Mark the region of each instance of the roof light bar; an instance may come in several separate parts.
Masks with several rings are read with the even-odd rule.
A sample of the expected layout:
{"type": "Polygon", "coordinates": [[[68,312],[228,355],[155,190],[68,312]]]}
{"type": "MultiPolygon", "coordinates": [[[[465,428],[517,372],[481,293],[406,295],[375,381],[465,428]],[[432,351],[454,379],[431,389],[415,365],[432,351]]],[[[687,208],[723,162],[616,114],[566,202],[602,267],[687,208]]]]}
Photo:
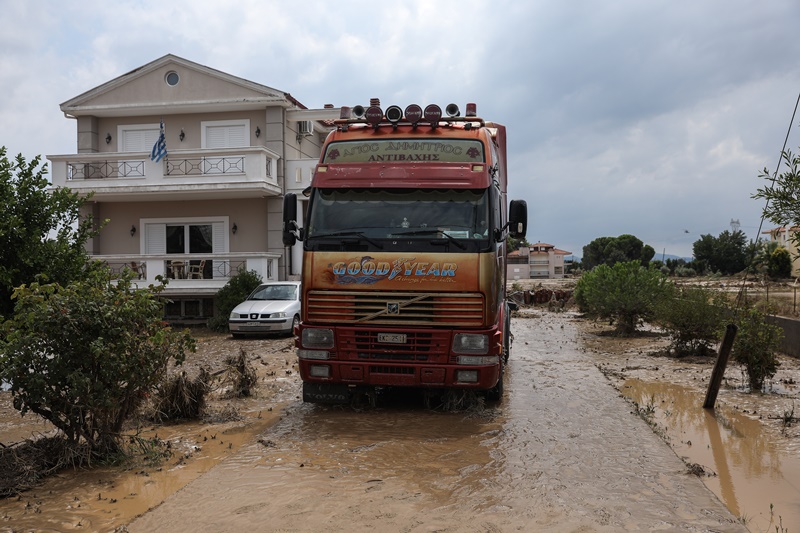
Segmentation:
{"type": "Polygon", "coordinates": [[[383,118],[383,112],[380,107],[376,106],[372,106],[367,109],[364,116],[367,123],[377,127],[380,123],[383,118]]]}
{"type": "Polygon", "coordinates": [[[425,107],[424,114],[424,119],[429,122],[433,125],[437,125],[442,116],[442,110],[437,104],[431,104],[425,107]]]}
{"type": "Polygon", "coordinates": [[[403,116],[403,111],[400,107],[396,105],[391,105],[393,106],[388,107],[385,113],[386,119],[393,124],[397,124],[401,120],[403,116]]]}
{"type": "Polygon", "coordinates": [[[466,106],[466,111],[465,116],[468,117],[476,117],[477,115],[477,108],[476,103],[467,103],[466,106]]]}
{"type": "Polygon", "coordinates": [[[423,116],[423,110],[419,105],[415,104],[411,104],[406,107],[405,112],[405,117],[410,123],[415,124],[421,120],[423,116]]]}

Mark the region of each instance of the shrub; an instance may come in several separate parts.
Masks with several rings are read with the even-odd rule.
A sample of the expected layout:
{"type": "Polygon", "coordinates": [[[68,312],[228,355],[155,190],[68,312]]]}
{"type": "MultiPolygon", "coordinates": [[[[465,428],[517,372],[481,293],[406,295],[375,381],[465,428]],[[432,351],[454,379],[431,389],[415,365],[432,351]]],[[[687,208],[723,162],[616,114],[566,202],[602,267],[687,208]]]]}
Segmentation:
{"type": "Polygon", "coordinates": [[[231,311],[248,296],[256,287],[262,283],[262,278],[254,271],[249,271],[243,270],[232,277],[218,292],[215,298],[215,306],[216,314],[208,322],[208,327],[215,331],[225,332],[228,331],[228,321],[231,311]]]}
{"type": "Polygon", "coordinates": [[[704,288],[685,287],[674,289],[671,297],[665,298],[657,308],[657,318],[660,325],[670,334],[672,341],[670,348],[671,352],[678,357],[690,355],[709,355],[712,351],[711,347],[719,339],[721,325],[723,321],[726,307],[717,294],[704,288]]]}
{"type": "Polygon", "coordinates": [[[575,298],[580,308],[585,312],[601,318],[610,318],[616,321],[616,334],[623,336],[629,336],[635,333],[638,320],[651,318],[658,303],[668,296],[670,290],[666,277],[657,269],[641,267],[641,261],[631,261],[624,263],[617,263],[612,266],[600,265],[582,276],[576,287],[575,298]]]}
{"type": "Polygon", "coordinates": [[[776,279],[782,279],[791,277],[792,269],[792,262],[790,253],[786,248],[778,247],[769,255],[767,267],[767,272],[770,277],[776,279]]]}
{"type": "Polygon", "coordinates": [[[10,383],[14,407],[24,413],[31,411],[43,417],[64,433],[70,442],[86,442],[92,456],[104,457],[121,451],[120,434],[124,423],[135,411],[154,387],[164,378],[168,362],[172,359],[179,363],[183,361],[186,350],[194,350],[194,340],[185,332],[174,332],[163,320],[163,305],[158,296],[163,286],[132,290],[130,273],[125,273],[113,284],[108,269],[94,268],[88,274],[87,279],[64,286],[38,283],[19,287],[13,293],[16,303],[14,317],[3,324],[4,340],[0,345],[0,378],[10,383]]]}
{"type": "Polygon", "coordinates": [[[732,358],[745,367],[751,391],[762,391],[765,380],[774,376],[779,365],[776,353],[782,339],[783,332],[779,327],[766,322],[766,314],[755,308],[748,308],[740,312],[736,320],[738,331],[732,350],[732,358]]]}

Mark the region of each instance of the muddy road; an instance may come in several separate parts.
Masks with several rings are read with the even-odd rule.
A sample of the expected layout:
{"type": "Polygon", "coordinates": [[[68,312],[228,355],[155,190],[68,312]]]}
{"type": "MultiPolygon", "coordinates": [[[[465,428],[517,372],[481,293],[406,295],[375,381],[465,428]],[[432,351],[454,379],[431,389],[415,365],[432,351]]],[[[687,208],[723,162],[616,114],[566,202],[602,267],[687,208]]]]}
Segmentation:
{"type": "Polygon", "coordinates": [[[575,320],[564,314],[545,314],[537,319],[514,319],[515,338],[502,403],[460,412],[436,412],[410,401],[359,410],[308,405],[293,399],[275,424],[257,434],[224,461],[127,525],[127,531],[451,531],[748,531],[720,501],[648,425],[610,383],[588,352],[575,320]]]}

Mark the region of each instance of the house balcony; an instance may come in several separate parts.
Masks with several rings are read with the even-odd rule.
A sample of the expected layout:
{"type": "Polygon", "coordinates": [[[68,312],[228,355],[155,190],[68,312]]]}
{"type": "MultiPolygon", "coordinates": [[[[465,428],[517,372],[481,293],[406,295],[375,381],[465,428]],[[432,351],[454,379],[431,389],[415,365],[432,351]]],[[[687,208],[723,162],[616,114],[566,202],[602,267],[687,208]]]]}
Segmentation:
{"type": "Polygon", "coordinates": [[[255,271],[265,281],[278,281],[278,262],[281,254],[271,253],[249,253],[245,254],[227,253],[217,254],[121,255],[94,255],[90,257],[105,263],[111,270],[113,275],[118,276],[125,270],[133,271],[133,284],[138,288],[144,288],[151,284],[157,284],[159,275],[167,281],[167,286],[163,294],[170,296],[208,296],[216,294],[232,277],[241,271],[255,271]]]}
{"type": "Polygon", "coordinates": [[[92,153],[50,156],[53,187],[69,187],[72,191],[81,194],[94,193],[94,201],[117,201],[168,200],[242,198],[278,196],[282,194],[277,178],[280,156],[263,147],[244,147],[240,148],[188,150],[173,150],[159,162],[151,161],[149,153],[92,153]]]}

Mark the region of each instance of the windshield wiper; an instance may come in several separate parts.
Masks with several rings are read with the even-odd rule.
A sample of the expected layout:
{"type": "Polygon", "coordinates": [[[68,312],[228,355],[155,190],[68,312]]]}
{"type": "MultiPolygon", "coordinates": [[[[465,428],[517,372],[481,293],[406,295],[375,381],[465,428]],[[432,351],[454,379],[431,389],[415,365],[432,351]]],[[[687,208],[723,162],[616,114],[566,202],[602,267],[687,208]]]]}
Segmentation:
{"type": "Polygon", "coordinates": [[[342,237],[347,236],[355,236],[368,242],[374,246],[379,249],[383,249],[383,245],[372,239],[362,232],[360,231],[347,231],[343,231],[320,234],[315,234],[310,236],[311,239],[316,238],[342,237]]]}
{"type": "MultiPolygon", "coordinates": [[[[467,247],[457,239],[445,232],[434,229],[424,229],[422,230],[412,230],[392,233],[391,235],[396,236],[419,235],[429,235],[433,234],[440,235],[448,240],[448,242],[452,243],[464,251],[467,247]]],[[[440,244],[442,241],[431,241],[431,244],[440,244]]]]}

